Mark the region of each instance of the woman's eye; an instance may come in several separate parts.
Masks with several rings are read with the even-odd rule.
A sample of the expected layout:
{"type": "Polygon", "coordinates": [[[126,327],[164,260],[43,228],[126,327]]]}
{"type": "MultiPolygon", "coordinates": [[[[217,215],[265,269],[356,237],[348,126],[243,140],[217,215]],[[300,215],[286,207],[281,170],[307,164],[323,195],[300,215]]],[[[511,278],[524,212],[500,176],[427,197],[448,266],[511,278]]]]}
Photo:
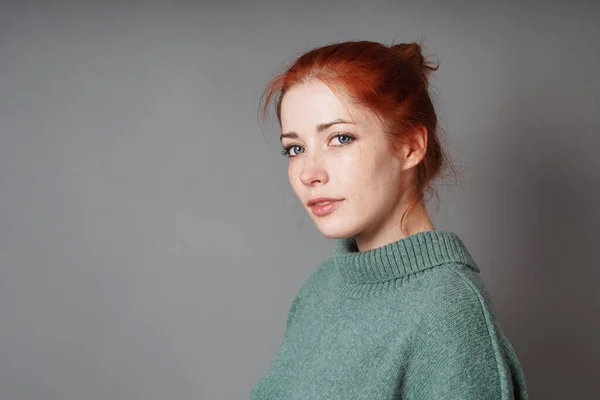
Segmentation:
{"type": "Polygon", "coordinates": [[[303,148],[300,146],[296,145],[292,145],[289,150],[294,152],[296,154],[293,154],[289,153],[292,155],[296,155],[303,152],[303,148]]]}
{"type": "Polygon", "coordinates": [[[291,146],[284,147],[282,151],[283,156],[291,157],[295,156],[299,153],[301,153],[304,151],[302,147],[298,145],[289,145],[291,146]]]}
{"type": "Polygon", "coordinates": [[[354,139],[351,135],[343,134],[339,134],[333,137],[335,138],[333,139],[337,138],[340,143],[340,144],[344,145],[349,143],[354,139]]]}

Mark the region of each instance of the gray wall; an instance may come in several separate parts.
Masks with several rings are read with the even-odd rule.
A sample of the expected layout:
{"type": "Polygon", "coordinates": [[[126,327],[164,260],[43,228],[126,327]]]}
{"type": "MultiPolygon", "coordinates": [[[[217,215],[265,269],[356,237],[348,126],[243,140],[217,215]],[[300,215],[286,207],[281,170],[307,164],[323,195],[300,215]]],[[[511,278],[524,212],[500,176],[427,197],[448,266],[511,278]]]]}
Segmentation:
{"type": "Polygon", "coordinates": [[[318,6],[296,1],[187,3],[51,2],[3,2],[0,14],[0,399],[16,400],[143,399],[241,399],[265,372],[280,343],[291,300],[309,274],[331,254],[333,242],[320,235],[297,201],[287,181],[286,160],[280,155],[275,121],[261,130],[257,120],[258,98],[267,79],[304,50],[334,41],[362,39],[396,43],[424,39],[426,52],[441,62],[434,80],[440,121],[449,138],[448,149],[462,173],[461,185],[440,186],[441,206],[430,205],[436,227],[456,231],[469,247],[495,300],[501,322],[523,365],[532,399],[598,399],[600,311],[598,244],[600,177],[600,76],[600,14],[594,2],[510,4],[510,2],[439,2],[330,1],[318,6]]]}

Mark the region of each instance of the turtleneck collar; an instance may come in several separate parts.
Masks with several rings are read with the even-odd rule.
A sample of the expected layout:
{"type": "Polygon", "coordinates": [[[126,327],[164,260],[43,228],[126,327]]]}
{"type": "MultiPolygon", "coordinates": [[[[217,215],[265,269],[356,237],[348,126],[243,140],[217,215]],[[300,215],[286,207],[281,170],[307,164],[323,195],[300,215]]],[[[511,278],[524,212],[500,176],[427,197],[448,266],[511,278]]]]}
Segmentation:
{"type": "Polygon", "coordinates": [[[346,284],[370,284],[387,282],[408,276],[434,267],[445,263],[454,262],[462,263],[467,265],[477,272],[480,272],[461,239],[454,233],[446,231],[422,231],[377,248],[365,251],[358,251],[356,240],[352,237],[337,240],[334,253],[334,263],[346,284]]]}

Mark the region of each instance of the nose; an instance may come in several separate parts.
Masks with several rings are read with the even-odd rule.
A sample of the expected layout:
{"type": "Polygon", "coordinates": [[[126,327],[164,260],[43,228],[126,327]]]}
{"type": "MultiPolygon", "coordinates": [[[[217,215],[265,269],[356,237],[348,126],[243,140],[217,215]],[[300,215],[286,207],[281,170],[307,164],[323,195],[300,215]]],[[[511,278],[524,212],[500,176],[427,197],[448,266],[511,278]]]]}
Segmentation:
{"type": "Polygon", "coordinates": [[[315,153],[311,154],[308,154],[304,157],[302,169],[299,178],[305,186],[312,186],[316,184],[325,184],[328,180],[328,175],[326,170],[325,161],[324,157],[322,155],[315,153]]]}

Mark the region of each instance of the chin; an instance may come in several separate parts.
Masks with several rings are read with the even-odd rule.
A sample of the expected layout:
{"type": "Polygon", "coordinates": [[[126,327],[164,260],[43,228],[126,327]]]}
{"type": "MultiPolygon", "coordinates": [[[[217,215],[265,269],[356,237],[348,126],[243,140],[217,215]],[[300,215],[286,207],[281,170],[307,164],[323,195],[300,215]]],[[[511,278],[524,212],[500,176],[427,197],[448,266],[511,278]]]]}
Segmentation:
{"type": "Polygon", "coordinates": [[[323,221],[315,222],[317,229],[326,237],[330,239],[339,239],[344,238],[351,237],[357,234],[360,230],[353,226],[345,225],[333,220],[328,222],[323,221]]]}

